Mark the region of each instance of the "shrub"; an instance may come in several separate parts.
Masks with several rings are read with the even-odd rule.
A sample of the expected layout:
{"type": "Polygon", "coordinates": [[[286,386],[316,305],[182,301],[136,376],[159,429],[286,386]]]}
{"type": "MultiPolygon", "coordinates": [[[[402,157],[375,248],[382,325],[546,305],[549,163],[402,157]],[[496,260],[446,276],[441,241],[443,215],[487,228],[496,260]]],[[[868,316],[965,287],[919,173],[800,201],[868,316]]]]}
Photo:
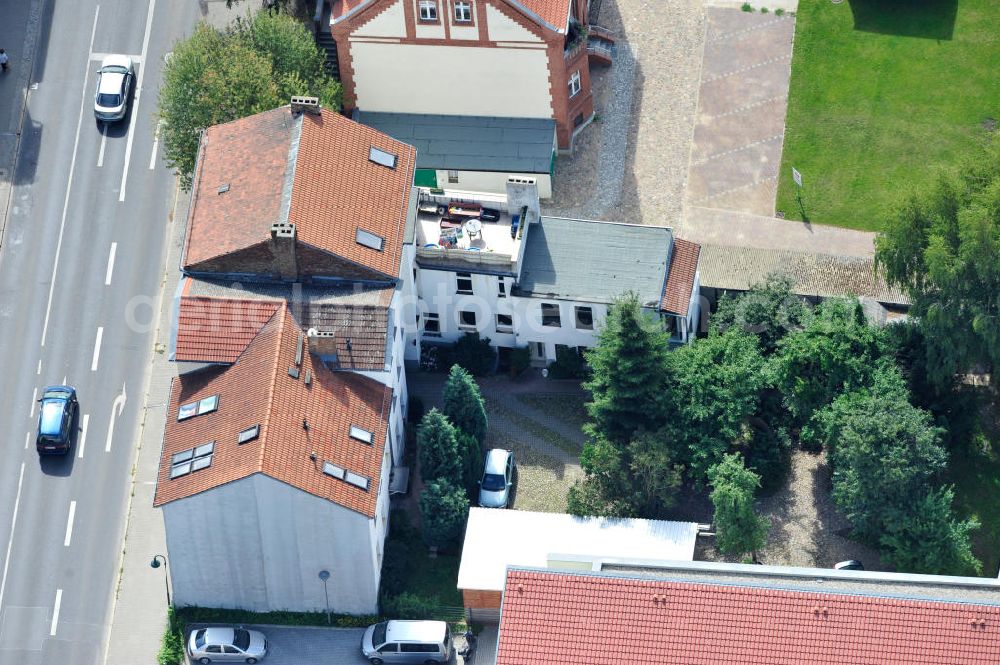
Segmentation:
{"type": "Polygon", "coordinates": [[[780,16],[784,15],[785,11],[785,10],[781,8],[779,8],[774,11],[775,15],[780,17],[780,16]]]}
{"type": "Polygon", "coordinates": [[[168,607],[167,625],[161,640],[161,646],[157,656],[158,665],[179,665],[186,662],[185,645],[185,624],[177,615],[173,607],[168,607]]]}
{"type": "Polygon", "coordinates": [[[511,366],[510,371],[512,378],[516,378],[529,368],[530,364],[530,350],[526,347],[516,347],[512,349],[510,357],[511,361],[511,366]]]}
{"type": "Polygon", "coordinates": [[[407,619],[420,620],[427,619],[436,613],[437,605],[433,600],[408,592],[403,592],[396,595],[385,595],[380,602],[382,615],[395,619],[407,619]]]}
{"type": "Polygon", "coordinates": [[[751,4],[747,2],[746,2],[741,5],[741,10],[745,12],[753,12],[754,10],[751,4]]]}
{"type": "Polygon", "coordinates": [[[409,555],[410,549],[405,543],[398,540],[387,539],[385,545],[381,576],[381,591],[388,596],[398,595],[405,587],[409,565],[409,555]]]}
{"type": "Polygon", "coordinates": [[[589,373],[589,368],[584,357],[573,348],[560,345],[556,347],[556,360],[548,364],[549,377],[555,379],[579,379],[586,378],[589,373]]]}
{"type": "Polygon", "coordinates": [[[496,352],[490,344],[490,338],[481,338],[476,332],[462,335],[452,346],[439,347],[438,354],[437,367],[443,369],[458,364],[475,376],[484,376],[493,372],[496,364],[496,352]]]}

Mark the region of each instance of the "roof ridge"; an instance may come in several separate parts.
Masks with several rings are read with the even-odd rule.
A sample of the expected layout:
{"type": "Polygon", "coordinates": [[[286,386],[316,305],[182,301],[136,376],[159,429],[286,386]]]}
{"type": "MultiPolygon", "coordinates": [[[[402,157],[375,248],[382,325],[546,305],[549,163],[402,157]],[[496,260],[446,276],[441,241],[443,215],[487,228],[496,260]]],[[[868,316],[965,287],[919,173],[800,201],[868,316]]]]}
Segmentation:
{"type": "Polygon", "coordinates": [[[288,314],[287,304],[282,303],[271,317],[280,316],[275,342],[275,347],[268,379],[265,415],[263,419],[263,435],[258,455],[256,471],[264,473],[264,460],[265,454],[271,434],[270,427],[276,382],[284,329],[288,314]]]}

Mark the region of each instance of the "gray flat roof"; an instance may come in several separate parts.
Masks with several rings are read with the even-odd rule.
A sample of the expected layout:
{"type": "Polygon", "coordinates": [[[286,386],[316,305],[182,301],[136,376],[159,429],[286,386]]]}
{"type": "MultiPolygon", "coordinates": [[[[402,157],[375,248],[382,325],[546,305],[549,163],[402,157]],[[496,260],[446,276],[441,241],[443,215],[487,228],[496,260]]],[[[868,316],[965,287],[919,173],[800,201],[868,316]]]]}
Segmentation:
{"type": "Polygon", "coordinates": [[[555,123],[553,119],[531,118],[511,118],[370,112],[357,111],[355,115],[357,121],[417,148],[416,169],[429,169],[529,173],[549,173],[554,145],[555,123]]]}
{"type": "Polygon", "coordinates": [[[673,240],[670,228],[550,217],[543,217],[528,229],[518,290],[524,295],[609,304],[616,297],[628,291],[635,291],[643,304],[658,309],[664,288],[668,259],[673,240]]]}

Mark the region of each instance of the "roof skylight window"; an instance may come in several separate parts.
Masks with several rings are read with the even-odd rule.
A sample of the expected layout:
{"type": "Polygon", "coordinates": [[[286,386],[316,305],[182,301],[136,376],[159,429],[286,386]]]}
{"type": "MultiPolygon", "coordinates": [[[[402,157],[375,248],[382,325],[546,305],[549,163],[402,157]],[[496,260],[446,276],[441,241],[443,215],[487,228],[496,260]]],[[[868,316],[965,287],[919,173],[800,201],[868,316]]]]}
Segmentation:
{"type": "Polygon", "coordinates": [[[356,231],[356,242],[361,245],[374,249],[378,251],[382,251],[384,246],[385,239],[381,236],[365,230],[359,227],[356,231]]]}
{"type": "Polygon", "coordinates": [[[370,481],[368,477],[362,476],[358,474],[348,471],[344,480],[348,483],[366,491],[368,490],[370,481]]]}
{"type": "Polygon", "coordinates": [[[397,159],[397,155],[371,145],[369,155],[369,160],[373,162],[394,170],[396,166],[397,159]]]}
{"type": "Polygon", "coordinates": [[[258,438],[260,430],[260,425],[258,424],[239,432],[238,437],[238,444],[243,444],[258,438]]]}
{"type": "Polygon", "coordinates": [[[373,433],[354,425],[350,425],[350,437],[370,445],[373,443],[373,433]]]}
{"type": "Polygon", "coordinates": [[[343,480],[345,476],[345,469],[329,462],[324,462],[323,472],[327,475],[343,480]]]}
{"type": "Polygon", "coordinates": [[[171,462],[170,479],[174,479],[211,466],[214,449],[214,440],[194,448],[181,451],[172,455],[171,462]]]}
{"type": "Polygon", "coordinates": [[[201,415],[212,412],[217,410],[220,396],[216,394],[197,401],[184,404],[179,407],[177,419],[181,421],[188,419],[197,415],[201,415]]]}

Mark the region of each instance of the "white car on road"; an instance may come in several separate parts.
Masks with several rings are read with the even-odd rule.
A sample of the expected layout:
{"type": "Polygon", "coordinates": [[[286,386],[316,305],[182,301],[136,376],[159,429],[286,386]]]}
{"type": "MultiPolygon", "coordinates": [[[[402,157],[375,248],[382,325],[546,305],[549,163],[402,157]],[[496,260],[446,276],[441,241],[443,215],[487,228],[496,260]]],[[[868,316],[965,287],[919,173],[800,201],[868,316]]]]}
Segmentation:
{"type": "Polygon", "coordinates": [[[130,56],[110,54],[104,58],[98,71],[97,84],[97,90],[95,98],[95,115],[98,120],[109,122],[122,120],[127,113],[129,97],[134,78],[134,65],[130,56]]]}

